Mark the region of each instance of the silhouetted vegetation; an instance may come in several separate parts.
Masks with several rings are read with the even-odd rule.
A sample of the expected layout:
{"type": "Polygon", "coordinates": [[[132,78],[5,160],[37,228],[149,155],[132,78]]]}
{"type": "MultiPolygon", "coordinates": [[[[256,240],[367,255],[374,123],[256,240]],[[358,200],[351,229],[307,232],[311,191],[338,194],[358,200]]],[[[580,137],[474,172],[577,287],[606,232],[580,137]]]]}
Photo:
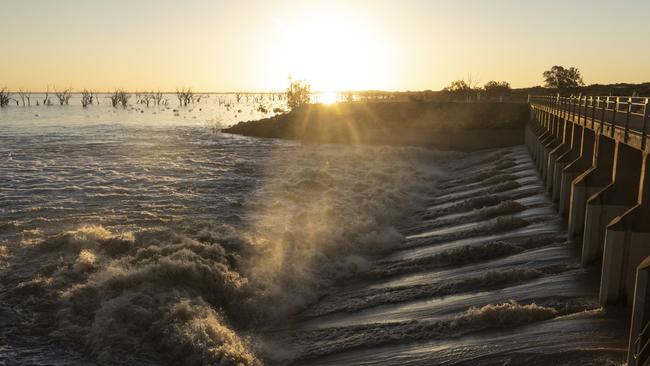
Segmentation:
{"type": "Polygon", "coordinates": [[[445,87],[443,90],[449,97],[452,100],[471,101],[476,92],[472,86],[464,80],[457,80],[452,82],[449,86],[445,87]]]}
{"type": "Polygon", "coordinates": [[[497,82],[499,81],[489,81],[484,85],[483,89],[486,98],[490,99],[491,98],[501,98],[505,97],[510,96],[511,90],[512,90],[509,83],[505,81],[497,82]]]}
{"type": "Polygon", "coordinates": [[[11,93],[9,93],[6,87],[2,87],[1,89],[0,87],[0,107],[6,107],[12,99],[11,98],[11,93]]]}
{"type": "Polygon", "coordinates": [[[311,99],[311,87],[308,83],[303,80],[293,80],[291,76],[289,76],[289,86],[286,92],[287,104],[289,109],[293,110],[303,106],[309,104],[311,99]]]}
{"type": "Polygon", "coordinates": [[[95,98],[92,91],[87,91],[89,90],[84,89],[81,94],[81,103],[84,108],[92,104],[95,98]]]}
{"type": "Polygon", "coordinates": [[[130,95],[126,92],[124,90],[118,89],[113,94],[109,96],[109,98],[113,107],[117,107],[118,105],[122,105],[122,107],[126,107],[130,98],[130,95]]]}
{"type": "Polygon", "coordinates": [[[190,104],[190,103],[194,103],[195,97],[194,93],[192,92],[191,88],[181,88],[180,90],[176,88],[176,95],[180,106],[186,106],[190,104]]]}
{"type": "Polygon", "coordinates": [[[19,89],[18,93],[21,99],[23,107],[24,106],[31,106],[31,93],[29,90],[21,88],[22,89],[19,89]]]}
{"type": "Polygon", "coordinates": [[[71,97],[72,89],[68,88],[61,91],[58,91],[55,89],[54,93],[60,104],[61,105],[65,105],[69,104],[69,101],[71,97]]]}
{"type": "Polygon", "coordinates": [[[565,68],[562,66],[555,65],[550,70],[544,71],[543,75],[546,88],[551,88],[562,94],[577,92],[579,88],[585,85],[579,70],[574,67],[565,68]]]}
{"type": "Polygon", "coordinates": [[[529,106],[524,103],[505,103],[407,102],[376,102],[368,103],[361,102],[340,104],[335,107],[321,104],[311,104],[284,114],[256,121],[241,122],[222,131],[226,132],[261,137],[296,139],[314,142],[333,143],[390,144],[419,145],[464,149],[483,148],[505,144],[521,143],[522,135],[519,131],[529,119],[529,106]]]}
{"type": "Polygon", "coordinates": [[[52,104],[51,100],[49,98],[49,86],[48,86],[44,95],[44,97],[42,101],[42,104],[45,106],[51,106],[52,104]]]}

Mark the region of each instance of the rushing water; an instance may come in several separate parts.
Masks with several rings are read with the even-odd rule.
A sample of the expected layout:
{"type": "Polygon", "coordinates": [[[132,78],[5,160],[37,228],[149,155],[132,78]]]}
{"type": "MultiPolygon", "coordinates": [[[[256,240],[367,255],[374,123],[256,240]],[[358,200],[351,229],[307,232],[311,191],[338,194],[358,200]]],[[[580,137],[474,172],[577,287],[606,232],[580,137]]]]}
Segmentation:
{"type": "Polygon", "coordinates": [[[563,230],[544,195],[522,147],[472,154],[448,153],[405,147],[308,145],[293,142],[238,137],[217,132],[213,127],[262,116],[258,101],[238,104],[231,99],[227,108],[217,95],[187,108],[90,106],[10,107],[0,112],[0,363],[15,364],[294,364],[554,364],[560,361],[611,364],[623,359],[625,316],[597,308],[595,270],[579,268],[574,247],[564,241],[563,230]]]}

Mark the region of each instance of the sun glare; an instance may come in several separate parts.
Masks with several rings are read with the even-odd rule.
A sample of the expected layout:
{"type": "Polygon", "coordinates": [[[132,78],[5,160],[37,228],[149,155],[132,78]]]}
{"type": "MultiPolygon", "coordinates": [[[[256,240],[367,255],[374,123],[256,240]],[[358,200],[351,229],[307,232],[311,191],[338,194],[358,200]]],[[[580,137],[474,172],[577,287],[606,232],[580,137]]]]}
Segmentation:
{"type": "Polygon", "coordinates": [[[312,90],[319,91],[335,90],[339,91],[348,90],[380,89],[389,87],[387,77],[390,73],[389,66],[390,53],[383,41],[381,33],[371,28],[360,20],[347,18],[339,14],[333,15],[304,16],[296,21],[285,21],[278,23],[279,32],[269,44],[267,64],[269,75],[275,75],[272,83],[274,88],[286,85],[286,75],[290,74],[299,79],[304,79],[312,85],[312,90]],[[282,76],[282,80],[275,77],[282,76]]]}
{"type": "Polygon", "coordinates": [[[327,105],[335,103],[337,100],[337,94],[333,92],[324,92],[320,94],[319,98],[319,102],[327,105]]]}

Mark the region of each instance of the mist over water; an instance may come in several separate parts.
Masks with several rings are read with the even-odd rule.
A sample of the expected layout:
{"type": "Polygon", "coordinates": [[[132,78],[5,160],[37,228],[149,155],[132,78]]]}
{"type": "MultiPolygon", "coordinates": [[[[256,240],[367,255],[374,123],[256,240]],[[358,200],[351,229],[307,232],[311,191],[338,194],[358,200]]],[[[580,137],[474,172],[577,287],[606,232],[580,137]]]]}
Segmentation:
{"type": "Polygon", "coordinates": [[[264,341],[259,332],[286,319],[318,299],[324,288],[367,268],[370,258],[401,243],[404,237],[395,227],[421,205],[440,173],[435,163],[450,154],[412,148],[302,145],[292,142],[243,138],[214,132],[210,113],[188,108],[175,112],[162,108],[123,110],[98,105],[84,110],[77,106],[9,108],[0,113],[0,225],[1,303],[3,362],[138,364],[259,364],[264,356],[264,341]]]}

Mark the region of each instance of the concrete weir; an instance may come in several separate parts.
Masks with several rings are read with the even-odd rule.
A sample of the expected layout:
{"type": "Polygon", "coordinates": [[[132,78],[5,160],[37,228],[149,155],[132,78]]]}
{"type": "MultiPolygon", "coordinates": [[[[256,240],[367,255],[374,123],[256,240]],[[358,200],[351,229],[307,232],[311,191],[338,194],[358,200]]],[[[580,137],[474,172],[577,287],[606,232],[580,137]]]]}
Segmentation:
{"type": "Polygon", "coordinates": [[[640,172],[642,152],[629,146],[617,143],[616,148],[611,182],[588,199],[586,208],[582,252],[582,264],[586,265],[602,257],[606,228],[609,223],[635,205],[637,199],[640,180],[640,172]]]}
{"type": "Polygon", "coordinates": [[[562,169],[558,168],[555,175],[559,176],[559,182],[556,178],[553,188],[553,200],[559,200],[559,205],[558,209],[561,216],[567,216],[569,212],[573,181],[580,176],[593,167],[595,163],[596,136],[594,131],[589,129],[583,129],[583,134],[580,146],[580,154],[579,158],[568,164],[562,169]]]}
{"type": "Polygon", "coordinates": [[[615,142],[606,136],[600,135],[597,140],[597,144],[595,148],[595,163],[583,173],[575,178],[572,182],[569,191],[563,199],[567,199],[566,205],[569,207],[568,212],[568,232],[569,238],[574,239],[581,237],[584,229],[586,209],[588,199],[611,182],[615,150],[615,142]]]}
{"type": "Polygon", "coordinates": [[[650,361],[650,165],[646,145],[650,107],[649,98],[629,97],[552,97],[531,97],[531,122],[526,128],[525,141],[546,189],[557,206],[559,214],[567,219],[567,237],[581,247],[581,262],[584,267],[601,261],[599,300],[602,306],[622,304],[633,308],[629,342],[628,365],[642,365],[650,361]]]}
{"type": "Polygon", "coordinates": [[[605,305],[622,301],[630,305],[633,301],[635,275],[636,269],[641,263],[645,257],[650,256],[650,160],[647,155],[641,156],[641,152],[637,150],[639,156],[634,157],[643,159],[640,167],[641,171],[640,181],[636,203],[622,214],[613,219],[607,227],[606,232],[603,257],[600,297],[601,304],[605,305]]]}

